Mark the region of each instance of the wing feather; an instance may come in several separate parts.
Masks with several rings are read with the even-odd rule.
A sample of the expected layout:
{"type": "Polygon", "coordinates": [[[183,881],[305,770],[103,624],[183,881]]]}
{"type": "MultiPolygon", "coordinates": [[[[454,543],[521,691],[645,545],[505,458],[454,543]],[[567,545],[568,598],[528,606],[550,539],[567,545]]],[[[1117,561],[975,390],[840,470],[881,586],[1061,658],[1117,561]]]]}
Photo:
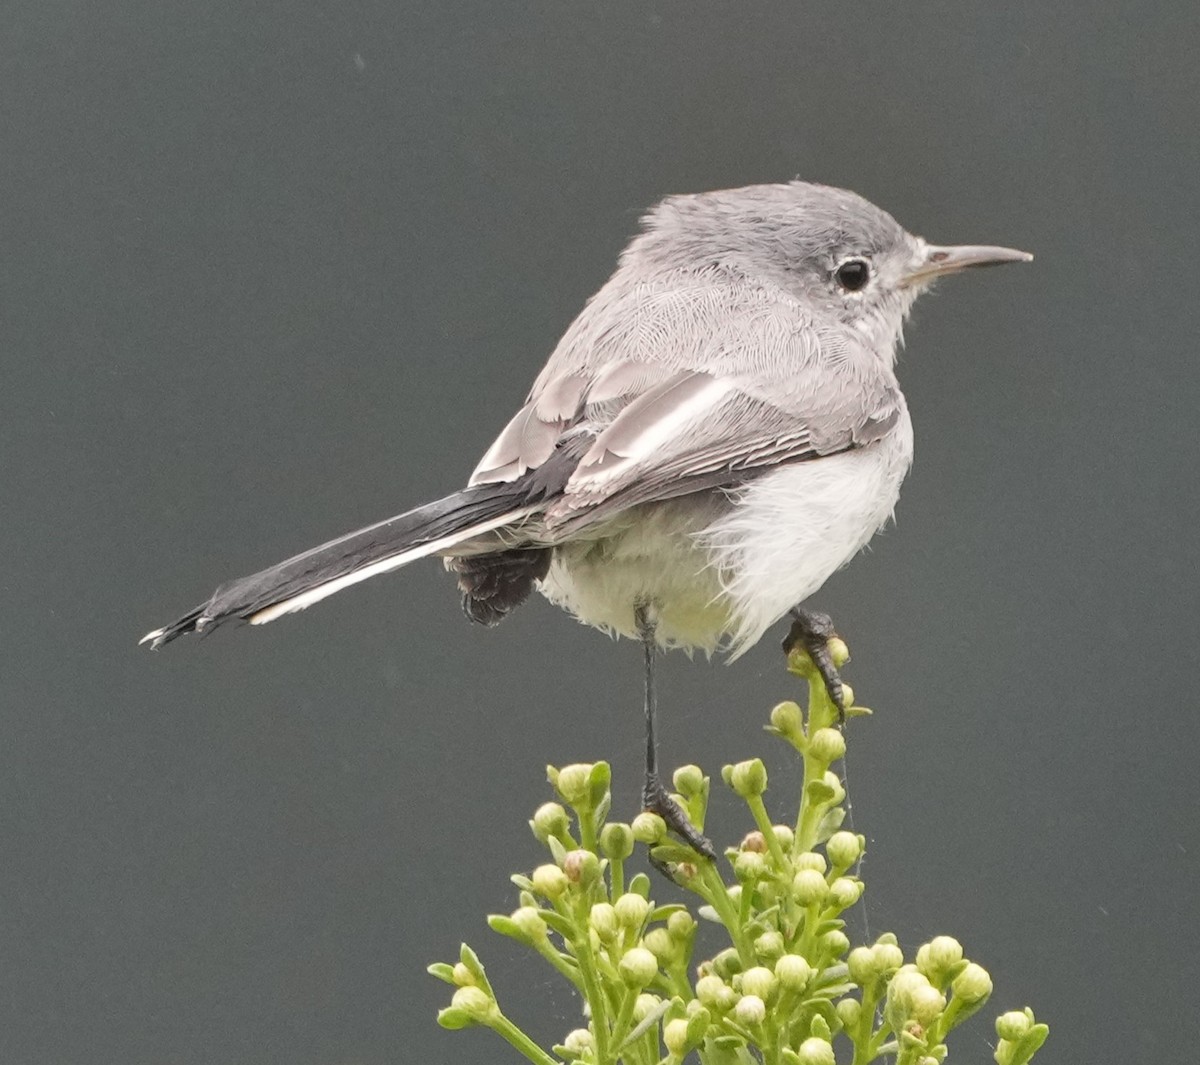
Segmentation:
{"type": "Polygon", "coordinates": [[[819,331],[797,303],[782,293],[721,278],[705,280],[694,276],[672,282],[605,287],[567,331],[521,410],[504,429],[472,475],[471,485],[513,480],[546,462],[567,439],[579,463],[543,517],[549,529],[585,523],[637,504],[707,488],[739,484],[779,463],[810,460],[880,440],[900,419],[904,402],[890,366],[850,331],[819,331]]]}

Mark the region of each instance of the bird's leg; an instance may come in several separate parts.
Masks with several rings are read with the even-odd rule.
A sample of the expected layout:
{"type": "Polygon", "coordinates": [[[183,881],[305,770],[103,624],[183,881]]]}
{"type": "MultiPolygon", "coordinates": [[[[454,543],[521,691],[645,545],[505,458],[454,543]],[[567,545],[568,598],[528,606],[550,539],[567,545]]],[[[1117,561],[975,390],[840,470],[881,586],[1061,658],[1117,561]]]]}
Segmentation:
{"type": "Polygon", "coordinates": [[[789,632],[782,645],[786,655],[798,646],[807,651],[823,680],[828,695],[838,710],[839,724],[844,724],[845,716],[844,687],[840,674],[833,662],[828,647],[829,640],[836,635],[830,615],[795,607],[790,613],[794,620],[789,632]]]}
{"type": "Polygon", "coordinates": [[[657,650],[654,621],[651,608],[643,603],[635,608],[635,617],[638,633],[643,645],[645,669],[645,702],[646,754],[645,777],[642,795],[644,809],[662,817],[667,826],[675,832],[689,845],[704,856],[715,860],[716,853],[711,844],[695,827],[661,782],[658,771],[656,729],[656,696],[654,682],[654,666],[657,650]]]}

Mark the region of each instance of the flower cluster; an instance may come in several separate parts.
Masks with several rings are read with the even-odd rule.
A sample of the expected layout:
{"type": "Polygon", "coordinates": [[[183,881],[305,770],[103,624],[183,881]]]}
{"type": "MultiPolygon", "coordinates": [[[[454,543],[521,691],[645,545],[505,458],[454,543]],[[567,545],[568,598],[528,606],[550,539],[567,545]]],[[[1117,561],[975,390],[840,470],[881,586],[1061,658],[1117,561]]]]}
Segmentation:
{"type": "MultiPolygon", "coordinates": [[[[834,1065],[838,1061],[864,1065],[886,1054],[902,1065],[941,1065],[949,1032],[984,1005],[993,989],[989,975],[950,936],[936,936],[907,961],[893,934],[852,949],[842,915],[861,898],[865,886],[858,875],[865,838],[842,829],[844,788],[830,767],[846,752],[836,710],[806,654],[794,652],[788,668],[809,680],[808,713],[792,701],[775,707],[768,730],[789,743],[804,763],[797,815],[787,823],[774,822],[766,807],[767,771],[758,758],[723,768],[722,779],[746,803],[755,827],[725,854],[727,870],[668,837],[662,818],[645,812],[628,824],[608,821],[611,771],[605,762],[548,770],[558,798],[538,809],[529,825],[551,860],[515,878],[521,904],[510,914],[489,917],[491,928],[531,948],[577,989],[585,1002],[585,1023],[547,1052],[505,1015],[475,953],[464,944],[458,963],[433,965],[429,971],[457,988],[438,1020],[446,1028],[490,1027],[537,1065],[565,1062],[587,1065],[678,1065],[693,1051],[705,1065],[834,1065]],[[643,872],[628,877],[626,865],[640,842],[655,865],[700,900],[694,914],[683,904],[652,901],[652,882],[643,872]],[[721,927],[730,944],[705,961],[693,959],[699,917],[721,927]]],[[[1026,1065],[1049,1031],[1027,1011],[1004,1013],[997,1022],[997,1065],[1026,1065]]],[[[674,773],[675,796],[697,827],[703,829],[711,781],[694,765],[674,773]]],[[[846,688],[847,717],[866,714],[846,688]]],[[[847,658],[844,645],[833,648],[839,665],[847,658]]]]}

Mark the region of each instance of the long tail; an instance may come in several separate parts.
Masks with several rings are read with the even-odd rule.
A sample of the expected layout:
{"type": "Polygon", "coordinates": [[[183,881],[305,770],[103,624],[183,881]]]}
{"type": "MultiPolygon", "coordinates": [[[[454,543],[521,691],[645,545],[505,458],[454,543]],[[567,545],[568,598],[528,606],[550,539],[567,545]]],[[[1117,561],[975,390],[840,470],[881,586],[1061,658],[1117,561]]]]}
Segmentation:
{"type": "Polygon", "coordinates": [[[205,631],[235,617],[258,625],[306,607],[355,583],[483,536],[502,527],[515,524],[542,508],[525,486],[511,483],[475,486],[326,543],[259,572],[218,586],[210,599],[165,627],[150,632],[139,642],[158,648],[184,634],[205,631]]]}

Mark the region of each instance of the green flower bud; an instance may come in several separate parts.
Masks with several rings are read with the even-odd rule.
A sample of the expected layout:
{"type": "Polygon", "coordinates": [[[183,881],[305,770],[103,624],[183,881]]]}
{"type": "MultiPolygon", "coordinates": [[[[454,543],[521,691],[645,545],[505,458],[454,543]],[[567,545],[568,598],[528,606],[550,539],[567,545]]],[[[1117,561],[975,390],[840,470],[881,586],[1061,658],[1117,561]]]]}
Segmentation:
{"type": "Polygon", "coordinates": [[[807,906],[823,903],[828,893],[828,886],[822,874],[816,870],[810,868],[799,870],[793,879],[792,888],[793,896],[800,905],[807,906]]]}
{"type": "Polygon", "coordinates": [[[678,945],[671,937],[666,929],[662,927],[656,927],[647,932],[643,938],[643,946],[648,950],[659,960],[666,964],[675,958],[678,953],[678,945]]]}
{"type": "Polygon", "coordinates": [[[687,765],[677,769],[673,775],[673,782],[676,792],[686,799],[701,795],[704,788],[704,775],[701,769],[695,765],[687,765]]]}
{"type": "Polygon", "coordinates": [[[924,1027],[929,1027],[946,1008],[946,1001],[943,995],[931,985],[926,984],[912,989],[909,996],[909,1015],[924,1027]]]}
{"type": "Polygon", "coordinates": [[[798,1050],[798,1059],[799,1065],[835,1065],[835,1056],[832,1046],[827,1040],[815,1037],[811,1037],[802,1042],[798,1050]]]}
{"type": "Polygon", "coordinates": [[[981,966],[972,962],[967,965],[952,982],[953,996],[967,1005],[984,1002],[991,994],[993,986],[990,976],[981,966]]]}
{"type": "Polygon", "coordinates": [[[460,987],[453,995],[451,1007],[466,1014],[473,1021],[477,1023],[485,1023],[490,1020],[495,1007],[491,998],[480,988],[473,986],[460,987]]]}
{"type": "Polygon", "coordinates": [[[659,843],[665,839],[667,830],[664,820],[659,815],[645,811],[636,815],[631,824],[631,829],[634,837],[637,841],[647,845],[653,845],[659,843]]]}
{"type": "Polygon", "coordinates": [[[685,909],[671,914],[667,922],[667,930],[672,939],[679,941],[686,941],[690,939],[696,927],[696,921],[685,909]]]}
{"type": "Polygon", "coordinates": [[[927,978],[916,969],[915,965],[910,964],[901,967],[891,979],[887,988],[885,1011],[885,1017],[892,1028],[899,1032],[903,1029],[910,1018],[914,992],[931,987],[927,978]]]}
{"type": "Polygon", "coordinates": [[[773,825],[772,832],[775,838],[785,852],[791,849],[794,843],[794,833],[792,829],[785,825],[773,825]]]}
{"type": "Polygon", "coordinates": [[[577,1055],[581,1055],[594,1048],[594,1038],[590,1030],[583,1028],[577,1028],[568,1033],[564,1040],[564,1047],[577,1055]]]}
{"type": "Polygon", "coordinates": [[[453,964],[453,980],[456,986],[460,987],[473,986],[477,986],[477,981],[474,975],[468,967],[461,962],[453,964]]]}
{"type": "Polygon", "coordinates": [[[740,973],[743,968],[736,948],[727,948],[716,955],[712,960],[713,971],[720,977],[726,981],[731,980],[734,975],[740,973]]]}
{"type": "Polygon", "coordinates": [[[858,1023],[861,1016],[861,1001],[851,998],[844,998],[837,1003],[836,1012],[839,1019],[845,1029],[853,1029],[858,1023]]]}
{"type": "Polygon", "coordinates": [[[845,798],[845,791],[838,776],[834,773],[830,771],[825,774],[823,779],[825,784],[832,792],[831,805],[836,805],[841,803],[845,798]]]}
{"type": "Polygon", "coordinates": [[[912,991],[916,988],[931,986],[927,977],[912,964],[908,964],[900,967],[891,979],[888,990],[889,996],[899,1001],[903,1000],[906,1004],[912,991]]]}
{"type": "Polygon", "coordinates": [[[606,857],[613,860],[624,860],[632,855],[634,844],[634,836],[630,825],[618,822],[612,822],[605,825],[600,834],[600,848],[606,857]]]}
{"type": "Polygon", "coordinates": [[[823,876],[828,868],[825,858],[817,852],[807,851],[796,856],[793,863],[796,870],[814,870],[823,876]]]}
{"type": "Polygon", "coordinates": [[[877,972],[884,974],[897,970],[904,964],[902,950],[894,943],[885,941],[881,938],[871,949],[874,959],[874,965],[877,972]]]}
{"type": "Polygon", "coordinates": [[[789,738],[793,738],[801,735],[803,730],[803,714],[799,705],[793,701],[785,701],[775,706],[771,712],[770,719],[772,727],[781,734],[789,738]]]}
{"type": "Polygon", "coordinates": [[[928,963],[934,971],[940,974],[945,973],[963,960],[963,947],[955,938],[948,936],[937,936],[927,944],[928,950],[927,957],[928,963]]]}
{"type": "Polygon", "coordinates": [[[599,860],[595,854],[587,850],[579,849],[568,852],[564,858],[562,869],[570,883],[586,886],[594,882],[600,875],[599,860]]]}
{"type": "Polygon", "coordinates": [[[761,832],[755,830],[746,835],[739,846],[739,850],[743,852],[752,852],[760,854],[766,853],[768,849],[767,841],[761,832]]]}
{"type": "Polygon", "coordinates": [[[768,872],[768,864],[764,854],[751,850],[738,852],[734,860],[734,873],[739,881],[753,883],[766,877],[768,872]]]}
{"type": "Polygon", "coordinates": [[[860,837],[849,831],[839,831],[834,833],[826,843],[826,853],[833,866],[838,869],[848,869],[857,862],[862,853],[862,845],[860,837]]]}
{"type": "Polygon", "coordinates": [[[808,753],[825,765],[844,757],[846,749],[845,739],[839,730],[832,728],[822,728],[815,731],[809,739],[808,753]]]}
{"type": "MultiPolygon", "coordinates": [[[[828,640],[826,647],[835,667],[839,669],[851,659],[847,644],[839,636],[835,635],[828,640]]],[[[846,701],[847,705],[852,705],[848,697],[846,701]]]]}
{"type": "Polygon", "coordinates": [[[643,988],[652,981],[658,972],[658,961],[651,951],[643,947],[636,947],[626,952],[618,964],[618,969],[623,980],[629,988],[643,988]]]}
{"type": "Polygon", "coordinates": [[[853,689],[849,684],[843,683],[843,702],[846,707],[851,707],[855,705],[855,695],[853,689]]]}
{"type": "Polygon", "coordinates": [[[823,953],[829,957],[839,957],[849,949],[849,939],[842,930],[834,929],[821,936],[820,941],[823,953]]]}
{"type": "Polygon", "coordinates": [[[531,879],[535,892],[549,899],[555,899],[559,897],[567,890],[569,884],[566,874],[556,865],[545,864],[534,870],[531,879]]]}
{"type": "Polygon", "coordinates": [[[637,930],[642,927],[651,909],[650,902],[638,894],[626,893],[618,898],[613,907],[618,921],[624,927],[637,930]]]}
{"type": "Polygon", "coordinates": [[[588,803],[590,798],[590,780],[593,768],[593,764],[573,764],[560,769],[554,784],[558,792],[565,802],[573,806],[577,806],[588,803]]]}
{"type": "Polygon", "coordinates": [[[734,1016],[739,1023],[751,1027],[759,1025],[766,1019],[766,1006],[762,999],[753,995],[743,995],[738,1001],[734,1009],[734,1016]]]}
{"type": "Polygon", "coordinates": [[[535,906],[523,906],[512,912],[511,919],[528,941],[532,943],[539,941],[547,936],[547,925],[535,906]]]}
{"type": "Polygon", "coordinates": [[[767,931],[754,940],[754,946],[757,956],[765,962],[774,962],[782,956],[786,948],[783,936],[778,931],[767,931]]]}
{"type": "Polygon", "coordinates": [[[748,798],[761,795],[767,788],[767,775],[765,767],[761,759],[756,758],[738,763],[732,767],[728,782],[734,791],[742,798],[748,798]]]}
{"type": "Polygon", "coordinates": [[[784,954],[776,961],[774,972],[783,990],[799,993],[803,991],[811,979],[813,970],[805,958],[797,954],[784,954]]]}
{"type": "Polygon", "coordinates": [[[704,1005],[718,1010],[725,990],[731,990],[721,978],[715,975],[706,975],[697,980],[695,987],[696,998],[704,1005]]]}
{"type": "Polygon", "coordinates": [[[859,899],[862,893],[863,887],[861,882],[844,877],[839,877],[830,884],[829,897],[829,905],[840,911],[853,906],[859,899]]]}
{"type": "Polygon", "coordinates": [[[662,1005],[662,998],[653,994],[643,992],[637,996],[633,1011],[633,1018],[636,1023],[640,1023],[655,1012],[662,1005]]]}
{"type": "Polygon", "coordinates": [[[860,946],[851,951],[847,959],[848,970],[852,981],[860,986],[864,987],[871,983],[879,974],[877,966],[877,957],[874,948],[860,946]]]}
{"type": "Polygon", "coordinates": [[[996,1031],[999,1038],[1011,1042],[1016,1042],[1026,1035],[1033,1023],[1025,1012],[1019,1011],[1010,1011],[999,1016],[996,1021],[996,1031]]]}
{"type": "Polygon", "coordinates": [[[611,941],[617,934],[619,930],[619,923],[615,907],[607,903],[601,902],[593,905],[589,913],[589,924],[596,932],[602,942],[611,941]]]}
{"type": "Polygon", "coordinates": [[[776,976],[769,968],[758,966],[746,970],[741,976],[741,989],[744,995],[756,996],[765,1002],[770,1000],[776,991],[778,983],[776,976]]]}
{"type": "Polygon", "coordinates": [[[544,844],[551,837],[565,837],[569,830],[569,820],[566,811],[558,802],[547,802],[538,808],[530,824],[536,838],[544,844]]]}
{"type": "Polygon", "coordinates": [[[667,1022],[663,1027],[662,1037],[668,1051],[673,1055],[680,1057],[684,1056],[690,1048],[688,1037],[688,1023],[686,1019],[677,1018],[667,1022]]]}

